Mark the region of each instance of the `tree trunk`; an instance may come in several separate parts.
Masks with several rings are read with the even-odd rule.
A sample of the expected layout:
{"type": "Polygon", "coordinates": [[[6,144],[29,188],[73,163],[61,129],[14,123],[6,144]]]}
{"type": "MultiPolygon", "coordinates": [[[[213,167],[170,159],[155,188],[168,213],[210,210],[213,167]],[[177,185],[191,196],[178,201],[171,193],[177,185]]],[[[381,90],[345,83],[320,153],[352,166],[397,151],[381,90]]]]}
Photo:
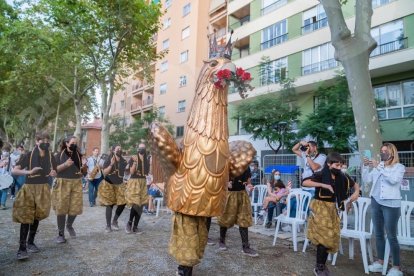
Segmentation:
{"type": "Polygon", "coordinates": [[[57,140],[57,129],[59,116],[61,101],[61,92],[59,95],[58,105],[56,115],[54,128],[53,139],[52,152],[54,153],[56,150],[57,140]]]}
{"type": "Polygon", "coordinates": [[[100,85],[102,93],[101,98],[101,116],[102,121],[101,138],[101,153],[108,153],[109,147],[109,110],[107,113],[108,107],[107,109],[108,101],[108,89],[106,84],[105,81],[101,81],[100,85]]]}
{"type": "Polygon", "coordinates": [[[76,126],[74,136],[78,139],[76,140],[80,141],[81,135],[81,129],[82,117],[81,104],[80,100],[79,100],[75,98],[74,101],[75,112],[76,122],[76,126]]]}
{"type": "MultiPolygon", "coordinates": [[[[369,69],[369,57],[376,44],[370,33],[373,10],[371,1],[363,0],[357,0],[355,7],[355,25],[354,34],[352,35],[346,24],[339,0],[320,0],[326,12],[331,35],[331,40],[335,50],[335,58],[342,63],[345,70],[350,93],[355,122],[359,151],[370,150],[375,158],[379,160],[379,152],[382,141],[380,131],[378,117],[369,69]]],[[[366,195],[370,192],[370,183],[364,183],[363,194],[366,195]]]]}

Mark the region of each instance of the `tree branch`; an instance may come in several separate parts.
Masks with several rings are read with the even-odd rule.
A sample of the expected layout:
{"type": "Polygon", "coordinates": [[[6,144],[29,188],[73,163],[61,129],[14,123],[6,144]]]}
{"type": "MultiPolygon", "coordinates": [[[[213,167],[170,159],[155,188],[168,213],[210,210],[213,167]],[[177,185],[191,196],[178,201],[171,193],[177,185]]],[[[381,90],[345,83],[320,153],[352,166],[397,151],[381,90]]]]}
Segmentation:
{"type": "MultiPolygon", "coordinates": [[[[350,37],[351,37],[351,33],[346,24],[341,7],[339,0],[319,0],[322,4],[327,15],[329,27],[330,27],[332,44],[334,45],[350,37]]],[[[363,0],[366,1],[368,0],[363,0]]]]}
{"type": "Polygon", "coordinates": [[[281,145],[281,140],[277,141],[279,142],[279,146],[275,149],[276,148],[272,147],[271,143],[270,138],[267,137],[266,140],[269,146],[275,153],[276,155],[280,149],[282,144],[281,145]]]}
{"type": "Polygon", "coordinates": [[[371,21],[373,12],[372,5],[372,1],[356,0],[356,11],[355,28],[354,33],[355,31],[355,36],[359,38],[363,41],[368,43],[368,50],[370,54],[373,51],[377,45],[376,41],[372,38],[371,33],[371,21]]]}

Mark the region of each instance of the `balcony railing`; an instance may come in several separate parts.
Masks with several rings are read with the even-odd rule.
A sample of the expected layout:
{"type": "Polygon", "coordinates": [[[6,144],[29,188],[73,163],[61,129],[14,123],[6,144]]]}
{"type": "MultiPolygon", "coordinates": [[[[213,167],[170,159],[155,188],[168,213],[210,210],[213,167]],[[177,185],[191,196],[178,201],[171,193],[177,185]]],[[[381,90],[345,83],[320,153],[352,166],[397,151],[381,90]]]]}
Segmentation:
{"type": "Polygon", "coordinates": [[[235,29],[249,22],[250,22],[250,15],[248,15],[244,17],[238,21],[230,25],[229,28],[234,30],[235,29]]]}
{"type": "Polygon", "coordinates": [[[151,97],[149,98],[148,98],[144,100],[143,101],[143,106],[145,106],[153,104],[153,98],[151,97]]]}
{"type": "Polygon", "coordinates": [[[280,1],[275,1],[275,2],[267,6],[262,8],[261,10],[261,14],[264,15],[273,11],[287,4],[287,0],[278,0],[280,1]]]}
{"type": "Polygon", "coordinates": [[[321,28],[328,26],[328,21],[327,17],[326,17],[312,23],[302,26],[302,34],[306,34],[307,33],[312,32],[321,28]]]}
{"type": "Polygon", "coordinates": [[[385,54],[388,53],[400,50],[405,49],[408,47],[408,38],[406,37],[401,39],[386,43],[378,45],[371,54],[371,58],[372,57],[385,54]]]}
{"type": "Polygon", "coordinates": [[[328,70],[332,68],[334,68],[338,66],[338,62],[334,59],[330,59],[315,63],[302,67],[302,75],[306,75],[322,71],[328,70]]]}
{"type": "Polygon", "coordinates": [[[242,58],[247,56],[250,55],[250,49],[249,47],[247,48],[239,49],[239,51],[237,52],[233,52],[232,55],[232,60],[234,60],[242,58]]]}
{"type": "Polygon", "coordinates": [[[278,68],[273,72],[272,77],[262,76],[264,77],[260,78],[260,86],[265,86],[280,83],[280,81],[286,79],[288,76],[288,71],[286,67],[281,67],[283,68],[278,68]]]}
{"type": "Polygon", "coordinates": [[[141,103],[132,103],[131,106],[131,113],[135,113],[140,112],[142,108],[141,103]]]}
{"type": "Polygon", "coordinates": [[[284,33],[286,34],[281,35],[267,41],[262,42],[261,45],[261,50],[263,50],[274,46],[278,44],[280,44],[285,41],[288,40],[288,33],[284,33]]]}

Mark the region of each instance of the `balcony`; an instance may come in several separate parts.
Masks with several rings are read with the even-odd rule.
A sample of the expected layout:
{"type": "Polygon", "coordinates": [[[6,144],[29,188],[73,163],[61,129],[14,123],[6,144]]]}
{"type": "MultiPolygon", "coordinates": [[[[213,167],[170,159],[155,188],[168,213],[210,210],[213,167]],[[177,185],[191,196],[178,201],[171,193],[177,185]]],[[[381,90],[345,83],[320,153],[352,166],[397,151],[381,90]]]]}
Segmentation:
{"type": "Polygon", "coordinates": [[[234,30],[234,29],[238,28],[243,25],[249,22],[250,22],[250,15],[249,15],[247,16],[246,16],[242,18],[238,21],[230,25],[229,28],[234,30]]]}
{"type": "Polygon", "coordinates": [[[209,12],[210,16],[214,15],[223,11],[226,6],[227,5],[226,0],[210,0],[210,5],[209,12]]]}
{"type": "Polygon", "coordinates": [[[280,0],[276,1],[273,1],[275,2],[267,6],[262,8],[261,10],[261,14],[264,15],[269,13],[287,4],[288,1],[286,0],[280,0]]]}
{"type": "Polygon", "coordinates": [[[140,82],[136,84],[132,87],[132,96],[137,97],[139,97],[144,91],[147,92],[153,92],[154,88],[154,85],[150,83],[144,82],[140,82]]]}
{"type": "Polygon", "coordinates": [[[305,25],[301,27],[302,31],[302,35],[303,34],[309,33],[324,27],[328,26],[328,21],[327,17],[321,19],[316,21],[316,17],[315,16],[315,21],[312,23],[305,25]]]}
{"type": "Polygon", "coordinates": [[[247,5],[241,8],[229,15],[229,23],[231,23],[229,27],[231,29],[235,29],[249,22],[250,22],[250,4],[247,5]]]}
{"type": "Polygon", "coordinates": [[[141,103],[137,102],[138,103],[132,103],[131,106],[131,115],[133,116],[141,113],[142,109],[141,103]]]}
{"type": "Polygon", "coordinates": [[[148,96],[147,99],[143,100],[142,103],[142,110],[144,111],[150,109],[152,109],[153,102],[153,100],[154,102],[153,97],[148,96]]]}
{"type": "Polygon", "coordinates": [[[310,74],[327,70],[337,67],[339,65],[337,61],[334,59],[330,59],[319,62],[307,65],[303,67],[302,68],[302,75],[306,75],[310,74]]]}
{"type": "Polygon", "coordinates": [[[286,34],[281,35],[267,41],[261,43],[261,50],[263,50],[272,47],[288,40],[288,33],[284,33],[286,34]]]}
{"type": "Polygon", "coordinates": [[[233,53],[232,54],[232,59],[235,60],[250,55],[251,50],[250,47],[250,37],[244,37],[236,42],[234,45],[233,53]]]}
{"type": "Polygon", "coordinates": [[[408,48],[408,38],[406,37],[401,39],[378,45],[371,54],[370,58],[371,57],[373,57],[389,53],[397,51],[408,48]]]}

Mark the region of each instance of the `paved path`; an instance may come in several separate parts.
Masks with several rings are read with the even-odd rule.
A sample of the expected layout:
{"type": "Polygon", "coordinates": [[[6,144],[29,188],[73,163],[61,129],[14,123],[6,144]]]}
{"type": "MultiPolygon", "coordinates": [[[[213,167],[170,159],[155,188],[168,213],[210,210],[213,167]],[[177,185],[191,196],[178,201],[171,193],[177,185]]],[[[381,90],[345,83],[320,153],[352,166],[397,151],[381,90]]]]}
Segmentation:
{"type": "MultiPolygon", "coordinates": [[[[15,260],[15,256],[18,246],[19,225],[11,222],[11,209],[0,211],[0,275],[141,275],[175,275],[176,265],[167,252],[168,241],[170,234],[170,221],[171,215],[163,211],[159,218],[152,216],[144,215],[141,225],[144,233],[137,235],[128,235],[123,231],[104,233],[105,220],[104,215],[105,209],[101,207],[85,207],[84,214],[77,218],[74,225],[78,235],[77,239],[68,239],[67,244],[55,244],[54,239],[56,235],[56,217],[52,211],[48,219],[41,221],[36,241],[42,252],[31,255],[29,260],[21,262],[15,260]]],[[[203,261],[194,270],[194,275],[311,275],[315,258],[315,252],[312,245],[305,254],[301,252],[293,252],[288,234],[278,241],[277,247],[273,247],[271,235],[275,229],[267,230],[258,225],[255,229],[263,234],[250,232],[250,240],[252,247],[257,248],[260,255],[257,259],[241,255],[241,243],[238,231],[235,227],[229,230],[227,244],[230,249],[226,252],[219,252],[217,245],[207,247],[203,261]]],[[[329,267],[336,275],[363,275],[363,268],[358,249],[356,249],[356,260],[350,260],[345,256],[339,256],[336,267],[329,267]]],[[[401,258],[408,275],[414,275],[414,252],[404,252],[401,258]]],[[[210,237],[218,241],[219,227],[213,221],[210,237]]],[[[120,219],[120,224],[124,226],[130,211],[126,208],[120,219]]],[[[85,194],[85,206],[87,205],[85,194]]],[[[303,247],[301,242],[299,248],[303,247]]]]}

